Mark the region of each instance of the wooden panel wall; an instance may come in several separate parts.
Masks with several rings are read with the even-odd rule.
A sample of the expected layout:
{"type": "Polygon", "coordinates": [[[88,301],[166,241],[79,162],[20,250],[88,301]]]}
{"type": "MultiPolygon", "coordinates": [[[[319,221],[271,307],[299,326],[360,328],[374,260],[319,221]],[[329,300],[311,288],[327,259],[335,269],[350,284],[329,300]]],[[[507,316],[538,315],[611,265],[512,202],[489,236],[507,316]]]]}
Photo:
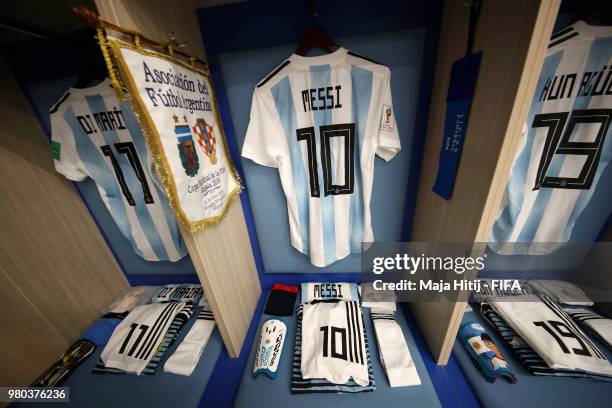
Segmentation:
{"type": "MultiPolygon", "coordinates": [[[[238,357],[261,291],[248,234],[240,201],[236,199],[222,223],[198,234],[183,233],[190,255],[211,305],[224,342],[230,356],[238,357]]],[[[103,18],[120,26],[138,31],[158,41],[164,42],[168,40],[170,32],[174,32],[178,41],[187,43],[187,51],[201,58],[205,57],[200,31],[195,10],[196,2],[192,0],[173,1],[155,0],[95,0],[99,13],[103,18]]]]}
{"type": "MultiPolygon", "coordinates": [[[[436,175],[444,125],[445,103],[452,63],[463,56],[466,48],[469,14],[463,0],[445,0],[434,88],[430,109],[428,129],[412,236],[412,241],[455,242],[486,242],[498,211],[522,129],[529,107],[559,6],[559,0],[518,0],[510,2],[496,0],[483,2],[476,34],[475,49],[484,52],[452,199],[448,202],[432,192],[436,175]]],[[[462,302],[413,303],[412,308],[431,350],[439,364],[447,363],[465,305],[462,302]]]]}
{"type": "Polygon", "coordinates": [[[0,297],[1,301],[0,314],[0,386],[27,385],[62,354],[100,314],[100,308],[111,301],[128,283],[73,185],[54,170],[50,145],[31,108],[4,60],[0,57],[0,88],[3,96],[0,105],[0,297]]]}
{"type": "Polygon", "coordinates": [[[578,284],[585,285],[587,294],[590,295],[589,291],[593,290],[597,291],[596,297],[592,297],[596,304],[597,309],[601,312],[612,318],[612,277],[609,272],[609,268],[601,267],[606,258],[603,254],[609,254],[610,246],[612,242],[612,226],[608,226],[604,234],[600,237],[597,249],[587,255],[576,281],[578,284]]]}

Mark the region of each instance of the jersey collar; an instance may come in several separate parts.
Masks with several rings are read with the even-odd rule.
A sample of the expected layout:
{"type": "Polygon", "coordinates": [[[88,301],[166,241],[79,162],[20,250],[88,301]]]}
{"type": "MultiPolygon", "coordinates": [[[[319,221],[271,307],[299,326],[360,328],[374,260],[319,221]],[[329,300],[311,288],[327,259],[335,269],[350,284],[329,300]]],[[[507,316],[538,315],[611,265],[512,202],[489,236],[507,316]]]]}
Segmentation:
{"type": "Polygon", "coordinates": [[[81,94],[90,95],[101,94],[104,90],[108,89],[112,89],[111,85],[111,81],[108,77],[99,83],[93,86],[85,88],[75,88],[71,87],[68,91],[72,94],[81,94]]]}
{"type": "Polygon", "coordinates": [[[581,20],[576,22],[571,26],[581,35],[587,37],[607,37],[612,36],[612,26],[600,26],[590,25],[583,21],[581,20]]]}
{"type": "Polygon", "coordinates": [[[335,51],[331,53],[319,56],[315,56],[309,57],[301,56],[294,53],[289,57],[290,61],[297,64],[304,65],[313,66],[330,64],[341,60],[345,57],[347,53],[347,49],[340,47],[335,51]]]}

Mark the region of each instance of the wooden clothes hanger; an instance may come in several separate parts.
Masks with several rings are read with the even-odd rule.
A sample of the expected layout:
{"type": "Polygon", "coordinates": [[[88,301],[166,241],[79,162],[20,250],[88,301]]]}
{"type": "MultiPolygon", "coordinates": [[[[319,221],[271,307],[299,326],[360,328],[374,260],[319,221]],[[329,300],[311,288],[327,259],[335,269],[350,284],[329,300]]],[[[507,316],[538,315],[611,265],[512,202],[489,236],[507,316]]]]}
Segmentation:
{"type": "Polygon", "coordinates": [[[91,29],[87,29],[80,33],[82,40],[82,46],[80,47],[81,59],[81,63],[79,73],[73,88],[84,88],[103,81],[108,75],[107,68],[95,36],[95,30],[91,29]]]}
{"type": "Polygon", "coordinates": [[[603,24],[608,25],[612,25],[612,5],[607,4],[595,8],[583,16],[582,20],[591,25],[601,25],[603,24]]]}
{"type": "Polygon", "coordinates": [[[313,27],[305,32],[295,52],[296,55],[305,56],[310,51],[316,48],[324,49],[329,52],[333,52],[341,48],[336,43],[328,32],[319,27],[313,27]]]}
{"type": "MultiPolygon", "coordinates": [[[[295,52],[296,55],[304,56],[312,50],[316,48],[323,49],[329,52],[334,52],[340,48],[333,39],[329,33],[322,28],[317,26],[313,26],[304,33],[295,52]]],[[[313,23],[319,15],[319,0],[310,0],[310,12],[313,23]]]]}

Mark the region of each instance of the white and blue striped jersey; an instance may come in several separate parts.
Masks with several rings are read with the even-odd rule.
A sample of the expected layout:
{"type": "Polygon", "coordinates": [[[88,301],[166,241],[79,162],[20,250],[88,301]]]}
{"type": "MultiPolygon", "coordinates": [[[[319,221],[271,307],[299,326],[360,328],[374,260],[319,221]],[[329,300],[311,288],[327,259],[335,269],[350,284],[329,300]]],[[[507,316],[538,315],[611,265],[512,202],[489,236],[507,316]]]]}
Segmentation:
{"type": "Polygon", "coordinates": [[[577,370],[597,376],[612,377],[612,365],[596,344],[578,326],[556,301],[543,294],[518,296],[511,301],[501,299],[490,301],[489,304],[498,315],[545,361],[549,368],[556,370],[577,370]]]}
{"type": "Polygon", "coordinates": [[[153,165],[142,132],[134,114],[127,103],[118,101],[109,79],[93,87],[82,89],[70,88],[51,109],[52,141],[55,169],[72,181],[82,181],[89,177],[94,180],[102,199],[122,233],[130,242],[135,252],[144,259],[151,261],[176,261],[185,256],[187,251],[174,215],[154,173],[153,165]]]}
{"type": "Polygon", "coordinates": [[[591,199],[606,199],[610,208],[610,194],[594,194],[597,190],[610,192],[612,180],[602,176],[612,157],[612,138],[609,134],[612,115],[612,27],[590,26],[581,21],[554,34],[551,39],[524,130],[522,143],[514,162],[501,211],[492,230],[491,248],[502,254],[544,254],[550,252],[569,240],[577,219],[591,199]]]}
{"type": "Polygon", "coordinates": [[[309,256],[312,264],[322,268],[354,252],[361,252],[362,242],[372,242],[374,238],[371,225],[370,204],[376,154],[387,161],[393,158],[400,149],[400,140],[393,110],[390,83],[390,69],[345,49],[341,48],[331,54],[314,57],[304,57],[293,54],[257,85],[253,97],[250,121],[241,155],[261,165],[278,168],[282,185],[287,201],[291,242],[296,249],[309,256]]]}

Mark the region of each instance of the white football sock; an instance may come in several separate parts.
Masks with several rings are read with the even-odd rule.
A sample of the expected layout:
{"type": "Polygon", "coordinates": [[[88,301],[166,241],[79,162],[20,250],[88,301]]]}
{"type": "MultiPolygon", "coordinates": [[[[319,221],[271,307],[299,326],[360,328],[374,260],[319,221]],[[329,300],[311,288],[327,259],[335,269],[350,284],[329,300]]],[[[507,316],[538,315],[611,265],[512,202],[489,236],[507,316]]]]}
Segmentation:
{"type": "Polygon", "coordinates": [[[386,372],[391,387],[400,387],[417,385],[421,384],[420,378],[418,374],[407,345],[401,328],[395,320],[394,313],[390,312],[377,313],[373,310],[371,315],[377,339],[381,362],[386,372]]]}
{"type": "Polygon", "coordinates": [[[193,325],[183,340],[178,346],[174,353],[169,357],[164,366],[164,372],[188,376],[192,374],[215,327],[215,322],[212,312],[208,309],[202,309],[198,315],[197,321],[193,325]]]}

